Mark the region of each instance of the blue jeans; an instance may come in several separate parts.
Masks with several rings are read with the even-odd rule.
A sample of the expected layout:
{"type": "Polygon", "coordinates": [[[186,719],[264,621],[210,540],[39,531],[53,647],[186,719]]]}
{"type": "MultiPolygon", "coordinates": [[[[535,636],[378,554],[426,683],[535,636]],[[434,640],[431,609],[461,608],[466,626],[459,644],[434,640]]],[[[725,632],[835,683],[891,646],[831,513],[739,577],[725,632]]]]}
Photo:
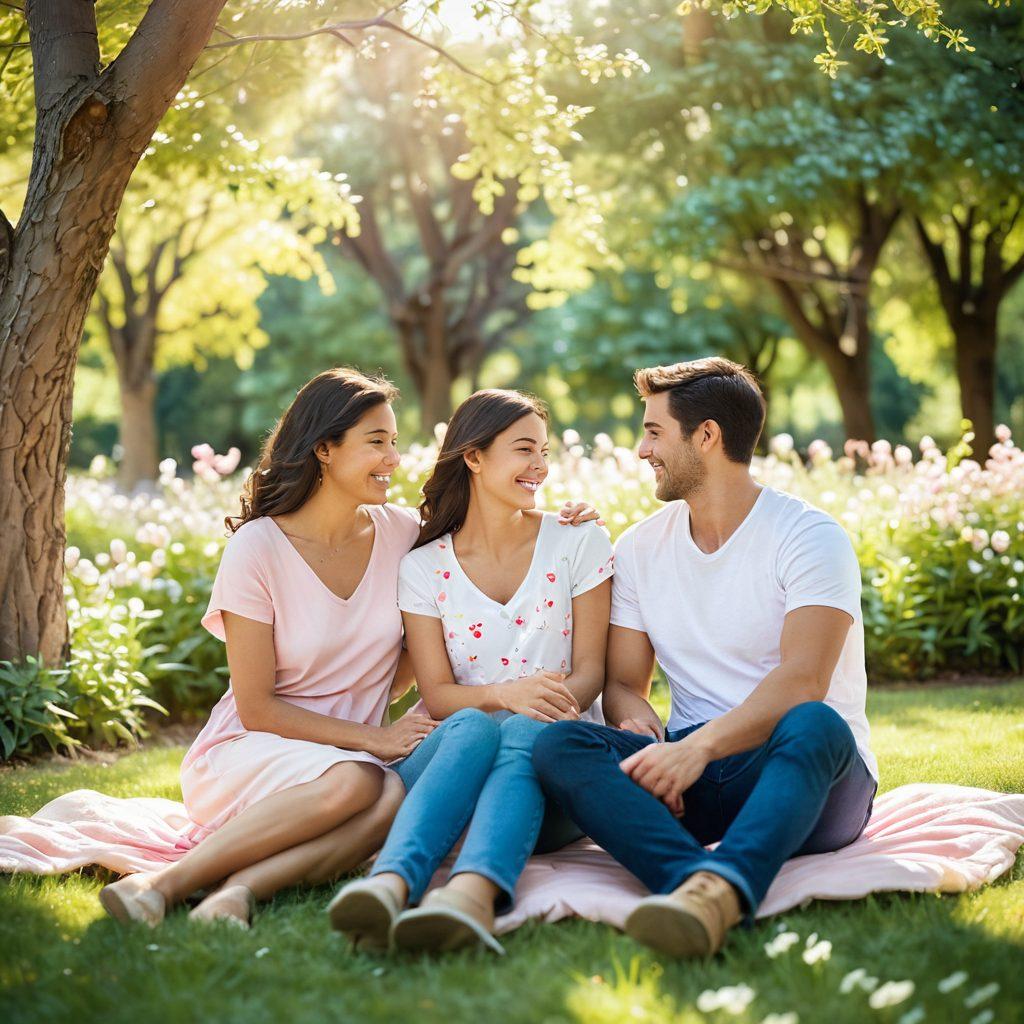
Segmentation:
{"type": "Polygon", "coordinates": [[[511,715],[500,721],[476,709],[462,709],[443,722],[410,756],[396,766],[408,793],[371,874],[396,873],[407,882],[411,903],[419,902],[435,871],[469,823],[468,831],[451,874],[473,872],[492,880],[501,890],[497,906],[500,911],[510,906],[515,885],[531,852],[547,852],[580,837],[581,833],[556,807],[546,813],[546,801],[532,766],[533,745],[546,725],[521,715],[511,715]]]}
{"type": "MultiPolygon", "coordinates": [[[[877,784],[859,756],[849,726],[832,708],[818,701],[793,707],[779,722],[768,741],[758,748],[711,762],[699,780],[684,794],[684,815],[677,819],[661,801],[633,781],[618,767],[621,760],[654,741],[650,737],[590,723],[561,722],[551,725],[535,743],[533,761],[544,790],[583,831],[657,894],[671,892],[696,871],[712,871],[736,886],[750,920],[783,863],[793,855],[833,851],[858,839],[869,819],[877,784]],[[716,841],[720,845],[710,853],[703,847],[716,841]]],[[[667,734],[666,741],[674,743],[702,726],[698,725],[667,734]]]]}

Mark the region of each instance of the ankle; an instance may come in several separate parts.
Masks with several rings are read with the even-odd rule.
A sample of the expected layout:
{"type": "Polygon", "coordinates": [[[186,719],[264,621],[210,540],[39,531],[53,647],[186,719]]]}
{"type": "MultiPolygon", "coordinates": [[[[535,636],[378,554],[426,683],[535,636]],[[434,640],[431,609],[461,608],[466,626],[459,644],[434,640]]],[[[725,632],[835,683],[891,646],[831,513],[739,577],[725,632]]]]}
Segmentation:
{"type": "Polygon", "coordinates": [[[376,882],[384,885],[394,896],[399,905],[404,907],[408,901],[409,895],[408,885],[403,877],[395,873],[389,872],[384,872],[380,874],[372,876],[376,882]]]}
{"type": "Polygon", "coordinates": [[[460,893],[471,898],[485,908],[493,908],[496,899],[500,892],[499,888],[489,878],[470,872],[465,872],[454,875],[448,880],[443,889],[460,893]]]}

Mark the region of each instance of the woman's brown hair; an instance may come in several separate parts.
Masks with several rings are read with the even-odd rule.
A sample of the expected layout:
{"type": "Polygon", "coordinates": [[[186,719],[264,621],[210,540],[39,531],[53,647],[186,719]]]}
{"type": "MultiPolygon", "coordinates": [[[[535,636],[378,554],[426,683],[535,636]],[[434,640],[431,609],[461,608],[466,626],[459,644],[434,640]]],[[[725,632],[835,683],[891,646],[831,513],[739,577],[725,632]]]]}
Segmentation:
{"type": "Polygon", "coordinates": [[[334,368],[321,373],[304,385],[265,441],[258,464],[247,480],[242,494],[240,515],[226,517],[225,522],[232,534],[249,520],[264,516],[284,515],[299,508],[312,496],[320,481],[322,470],[314,449],[322,442],[339,443],[347,432],[372,408],[393,401],[398,395],[397,389],[382,377],[369,377],[352,368],[334,368]]]}
{"type": "Polygon", "coordinates": [[[548,410],[538,398],[512,390],[489,389],[476,392],[462,403],[451,418],[433,470],[423,486],[424,499],[420,507],[422,525],[416,548],[449,533],[454,533],[464,524],[470,500],[470,471],[465,462],[465,455],[471,451],[488,449],[497,436],[524,416],[535,413],[548,423],[548,410]]]}

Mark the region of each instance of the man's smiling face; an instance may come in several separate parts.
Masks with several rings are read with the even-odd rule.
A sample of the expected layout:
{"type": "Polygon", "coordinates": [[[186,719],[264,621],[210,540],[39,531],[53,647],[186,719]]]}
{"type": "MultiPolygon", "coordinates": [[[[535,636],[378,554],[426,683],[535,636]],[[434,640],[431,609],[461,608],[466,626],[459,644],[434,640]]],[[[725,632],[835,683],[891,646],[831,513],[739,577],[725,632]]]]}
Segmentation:
{"type": "Polygon", "coordinates": [[[702,486],[706,475],[706,468],[700,453],[689,437],[684,435],[680,422],[670,413],[669,392],[660,392],[644,398],[645,409],[643,437],[637,454],[653,467],[656,479],[656,497],[664,502],[688,498],[702,486]]]}

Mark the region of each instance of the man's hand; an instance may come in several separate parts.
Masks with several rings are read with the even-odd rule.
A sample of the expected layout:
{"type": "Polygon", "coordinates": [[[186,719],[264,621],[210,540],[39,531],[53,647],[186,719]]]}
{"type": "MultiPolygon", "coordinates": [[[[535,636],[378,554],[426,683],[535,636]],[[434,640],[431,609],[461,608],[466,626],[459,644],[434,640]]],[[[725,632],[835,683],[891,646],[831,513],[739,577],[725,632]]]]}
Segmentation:
{"type": "Polygon", "coordinates": [[[677,742],[651,744],[620,762],[620,767],[630,778],[664,803],[675,816],[681,816],[684,811],[683,795],[700,777],[712,759],[698,738],[700,729],[677,742]]]}
{"type": "Polygon", "coordinates": [[[656,717],[652,719],[635,717],[631,717],[622,720],[619,724],[620,729],[644,736],[650,736],[660,743],[663,739],[663,728],[660,722],[656,717]]]}

